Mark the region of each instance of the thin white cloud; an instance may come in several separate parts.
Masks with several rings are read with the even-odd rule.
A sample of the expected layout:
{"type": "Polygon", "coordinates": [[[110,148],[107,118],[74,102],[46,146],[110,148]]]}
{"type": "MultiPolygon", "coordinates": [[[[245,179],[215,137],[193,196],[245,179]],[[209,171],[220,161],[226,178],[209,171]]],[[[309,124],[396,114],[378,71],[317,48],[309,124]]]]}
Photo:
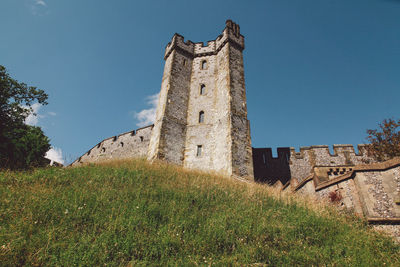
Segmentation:
{"type": "Polygon", "coordinates": [[[29,7],[30,9],[32,14],[36,16],[40,16],[48,14],[48,11],[47,0],[29,0],[28,8],[29,7]]]}
{"type": "MultiPolygon", "coordinates": [[[[32,126],[37,126],[39,122],[39,119],[45,118],[49,116],[53,116],[53,117],[57,115],[56,113],[51,111],[47,112],[47,115],[45,115],[39,114],[39,110],[41,109],[42,105],[38,103],[35,103],[31,105],[32,110],[26,118],[25,120],[25,124],[32,126]]],[[[23,108],[28,109],[30,108],[27,106],[22,106],[23,108]]]]}
{"type": "MultiPolygon", "coordinates": [[[[34,126],[38,124],[39,118],[43,118],[43,116],[38,114],[39,111],[42,105],[38,103],[34,103],[31,107],[33,111],[34,112],[31,112],[25,120],[25,124],[29,125],[34,126]]],[[[27,108],[25,105],[24,108],[27,108]]]]}
{"type": "Polygon", "coordinates": [[[43,0],[35,0],[35,4],[38,5],[45,6],[43,7],[47,6],[46,2],[43,0]]]}
{"type": "Polygon", "coordinates": [[[138,121],[137,125],[138,127],[142,127],[153,124],[155,122],[156,116],[156,112],[158,101],[159,94],[156,94],[146,97],[147,104],[151,107],[148,109],[144,109],[139,112],[134,112],[134,116],[138,121]]]}
{"type": "Polygon", "coordinates": [[[53,165],[54,162],[58,162],[59,163],[64,164],[65,160],[64,162],[62,151],[61,148],[53,147],[48,151],[46,153],[45,158],[46,158],[52,161],[51,162],[50,165],[53,165]]]}

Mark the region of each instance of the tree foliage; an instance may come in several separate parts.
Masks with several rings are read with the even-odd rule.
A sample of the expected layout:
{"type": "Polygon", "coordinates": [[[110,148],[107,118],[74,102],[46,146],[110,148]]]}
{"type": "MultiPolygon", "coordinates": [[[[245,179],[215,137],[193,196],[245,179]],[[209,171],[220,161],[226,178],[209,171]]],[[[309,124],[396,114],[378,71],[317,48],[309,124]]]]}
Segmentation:
{"type": "Polygon", "coordinates": [[[26,125],[24,122],[28,115],[33,113],[32,104],[36,102],[46,106],[48,96],[44,91],[17,81],[10,77],[5,67],[0,65],[0,168],[12,168],[10,169],[25,168],[43,165],[46,161],[44,158],[45,154],[50,148],[49,139],[43,134],[42,130],[38,127],[26,125]]]}
{"type": "Polygon", "coordinates": [[[368,133],[367,139],[370,143],[367,147],[368,154],[373,157],[378,161],[384,161],[395,157],[400,156],[400,120],[389,119],[385,119],[379,125],[379,129],[367,129],[367,135],[368,133]]]}

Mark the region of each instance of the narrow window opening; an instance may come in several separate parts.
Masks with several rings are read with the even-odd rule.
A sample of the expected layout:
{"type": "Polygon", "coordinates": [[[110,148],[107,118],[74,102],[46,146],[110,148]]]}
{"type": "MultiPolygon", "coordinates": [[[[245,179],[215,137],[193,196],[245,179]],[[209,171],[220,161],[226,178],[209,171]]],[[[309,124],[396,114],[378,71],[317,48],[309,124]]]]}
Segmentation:
{"type": "Polygon", "coordinates": [[[117,139],[117,136],[114,136],[113,139],[114,143],[117,139]]]}
{"type": "Polygon", "coordinates": [[[199,157],[202,155],[202,145],[198,145],[197,148],[196,156],[199,157]]]}
{"type": "Polygon", "coordinates": [[[134,129],[131,133],[131,136],[135,136],[135,132],[134,129]]]}
{"type": "Polygon", "coordinates": [[[100,148],[101,143],[98,143],[97,148],[100,148]]]}
{"type": "Polygon", "coordinates": [[[205,93],[205,88],[206,88],[204,84],[201,84],[200,87],[200,95],[204,95],[205,93]]]}
{"type": "Polygon", "coordinates": [[[140,137],[141,142],[143,142],[144,138],[145,137],[141,136],[140,137]]]}
{"type": "Polygon", "coordinates": [[[183,59],[183,65],[186,66],[187,64],[187,60],[185,59],[183,59]]]}
{"type": "Polygon", "coordinates": [[[204,121],[204,111],[200,111],[199,116],[199,123],[203,123],[204,121]]]}
{"type": "Polygon", "coordinates": [[[101,151],[104,153],[106,149],[103,147],[101,151]]]}
{"type": "Polygon", "coordinates": [[[122,142],[120,142],[120,146],[123,147],[124,145],[124,143],[122,142]]]}
{"type": "Polygon", "coordinates": [[[207,67],[207,61],[205,60],[203,60],[201,64],[201,69],[206,69],[207,67]]]}
{"type": "Polygon", "coordinates": [[[90,149],[87,153],[87,155],[90,155],[91,151],[90,149]]]}

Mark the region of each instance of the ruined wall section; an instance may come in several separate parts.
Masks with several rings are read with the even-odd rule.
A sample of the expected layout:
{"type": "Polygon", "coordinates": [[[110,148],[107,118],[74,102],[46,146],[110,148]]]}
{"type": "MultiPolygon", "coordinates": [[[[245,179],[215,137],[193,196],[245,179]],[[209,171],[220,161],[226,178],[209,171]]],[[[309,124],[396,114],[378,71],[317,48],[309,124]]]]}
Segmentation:
{"type": "Polygon", "coordinates": [[[124,159],[131,158],[146,157],[150,140],[151,133],[153,128],[153,124],[149,126],[128,132],[112,137],[105,139],[97,144],[84,154],[72,163],[71,166],[76,166],[85,163],[94,163],[112,159],[124,159]]]}
{"type": "Polygon", "coordinates": [[[180,165],[183,165],[185,141],[186,137],[187,113],[191,72],[191,68],[194,48],[194,44],[190,41],[184,42],[183,37],[177,34],[175,34],[171,42],[167,46],[165,54],[165,66],[157,110],[154,132],[151,138],[148,154],[148,159],[152,160],[156,158],[180,165]]]}

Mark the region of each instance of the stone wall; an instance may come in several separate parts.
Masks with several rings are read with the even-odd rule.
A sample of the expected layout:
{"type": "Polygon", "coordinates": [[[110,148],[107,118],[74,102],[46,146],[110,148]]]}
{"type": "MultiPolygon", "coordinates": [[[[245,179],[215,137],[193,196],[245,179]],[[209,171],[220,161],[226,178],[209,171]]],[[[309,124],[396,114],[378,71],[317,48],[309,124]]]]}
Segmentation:
{"type": "MultiPolygon", "coordinates": [[[[254,175],[255,181],[265,183],[273,185],[279,180],[283,186],[284,185],[291,180],[291,169],[289,165],[290,161],[290,148],[277,148],[278,156],[274,159],[271,148],[253,148],[253,149],[254,175]]],[[[299,167],[297,166],[291,166],[294,167],[299,167]]]]}
{"type": "Polygon", "coordinates": [[[153,125],[148,126],[105,139],[97,144],[70,165],[75,166],[85,163],[92,163],[99,162],[111,159],[122,159],[131,158],[146,157],[153,125]]]}
{"type": "Polygon", "coordinates": [[[325,145],[305,147],[301,147],[299,152],[296,152],[294,148],[278,148],[278,158],[272,158],[272,152],[270,148],[254,148],[253,161],[258,163],[254,164],[255,179],[258,181],[264,182],[272,184],[279,180],[283,183],[291,180],[292,183],[300,183],[312,173],[315,166],[351,166],[372,163],[376,161],[367,155],[365,145],[358,145],[358,153],[356,153],[354,147],[346,144],[347,145],[333,145],[333,154],[330,153],[329,146],[325,145]],[[288,167],[290,171],[288,172],[288,167]]]}
{"type": "Polygon", "coordinates": [[[183,164],[184,153],[186,133],[187,115],[192,58],[187,50],[189,49],[183,41],[180,36],[176,35],[173,38],[173,44],[177,47],[182,46],[182,49],[175,49],[170,51],[167,56],[164,71],[156,116],[155,127],[150,143],[150,147],[148,155],[148,159],[152,160],[157,158],[163,160],[179,165],[183,164]]]}
{"type": "Polygon", "coordinates": [[[295,191],[300,194],[306,194],[315,196],[319,199],[336,203],[340,206],[352,210],[357,214],[364,216],[367,220],[378,228],[386,231],[400,240],[400,158],[396,158],[385,162],[357,165],[352,167],[346,166],[338,166],[334,167],[320,166],[314,167],[312,176],[308,179],[294,187],[295,191]]]}
{"type": "MultiPolygon", "coordinates": [[[[189,105],[187,117],[187,129],[185,147],[184,166],[188,168],[203,169],[206,165],[206,168],[214,168],[214,159],[215,143],[213,131],[213,126],[215,122],[215,108],[216,91],[215,76],[220,70],[220,66],[217,61],[217,55],[213,55],[198,56],[193,59],[191,80],[190,85],[190,92],[189,105]],[[199,124],[199,118],[200,112],[204,112],[204,121],[199,124]],[[197,155],[197,146],[202,145],[202,151],[201,155],[197,155]],[[203,63],[206,64],[205,68],[201,68],[203,63]]],[[[197,43],[196,48],[196,52],[212,51],[212,46],[203,47],[197,43]]]]}
{"type": "Polygon", "coordinates": [[[231,151],[232,143],[230,135],[231,134],[230,121],[229,85],[230,87],[229,81],[230,77],[229,70],[229,49],[228,45],[224,45],[219,51],[216,57],[217,63],[219,67],[215,77],[215,87],[216,89],[214,93],[214,109],[210,115],[214,118],[212,129],[213,139],[213,161],[214,159],[213,168],[217,171],[230,175],[232,174],[232,155],[231,151]]]}
{"type": "Polygon", "coordinates": [[[354,180],[359,192],[361,202],[363,203],[364,213],[369,219],[380,218],[400,218],[400,205],[395,203],[399,201],[400,191],[400,166],[384,170],[371,170],[359,172],[356,172],[354,180]]]}
{"type": "MultiPolygon", "coordinates": [[[[253,163],[251,142],[250,135],[250,124],[247,118],[247,110],[243,60],[242,51],[244,44],[236,43],[229,43],[229,55],[230,63],[229,61],[230,75],[230,93],[231,99],[230,104],[232,151],[232,161],[233,173],[238,176],[247,177],[253,176],[253,163]]],[[[239,36],[239,30],[237,25],[233,23],[232,27],[238,32],[233,32],[233,38],[239,36]]]]}

